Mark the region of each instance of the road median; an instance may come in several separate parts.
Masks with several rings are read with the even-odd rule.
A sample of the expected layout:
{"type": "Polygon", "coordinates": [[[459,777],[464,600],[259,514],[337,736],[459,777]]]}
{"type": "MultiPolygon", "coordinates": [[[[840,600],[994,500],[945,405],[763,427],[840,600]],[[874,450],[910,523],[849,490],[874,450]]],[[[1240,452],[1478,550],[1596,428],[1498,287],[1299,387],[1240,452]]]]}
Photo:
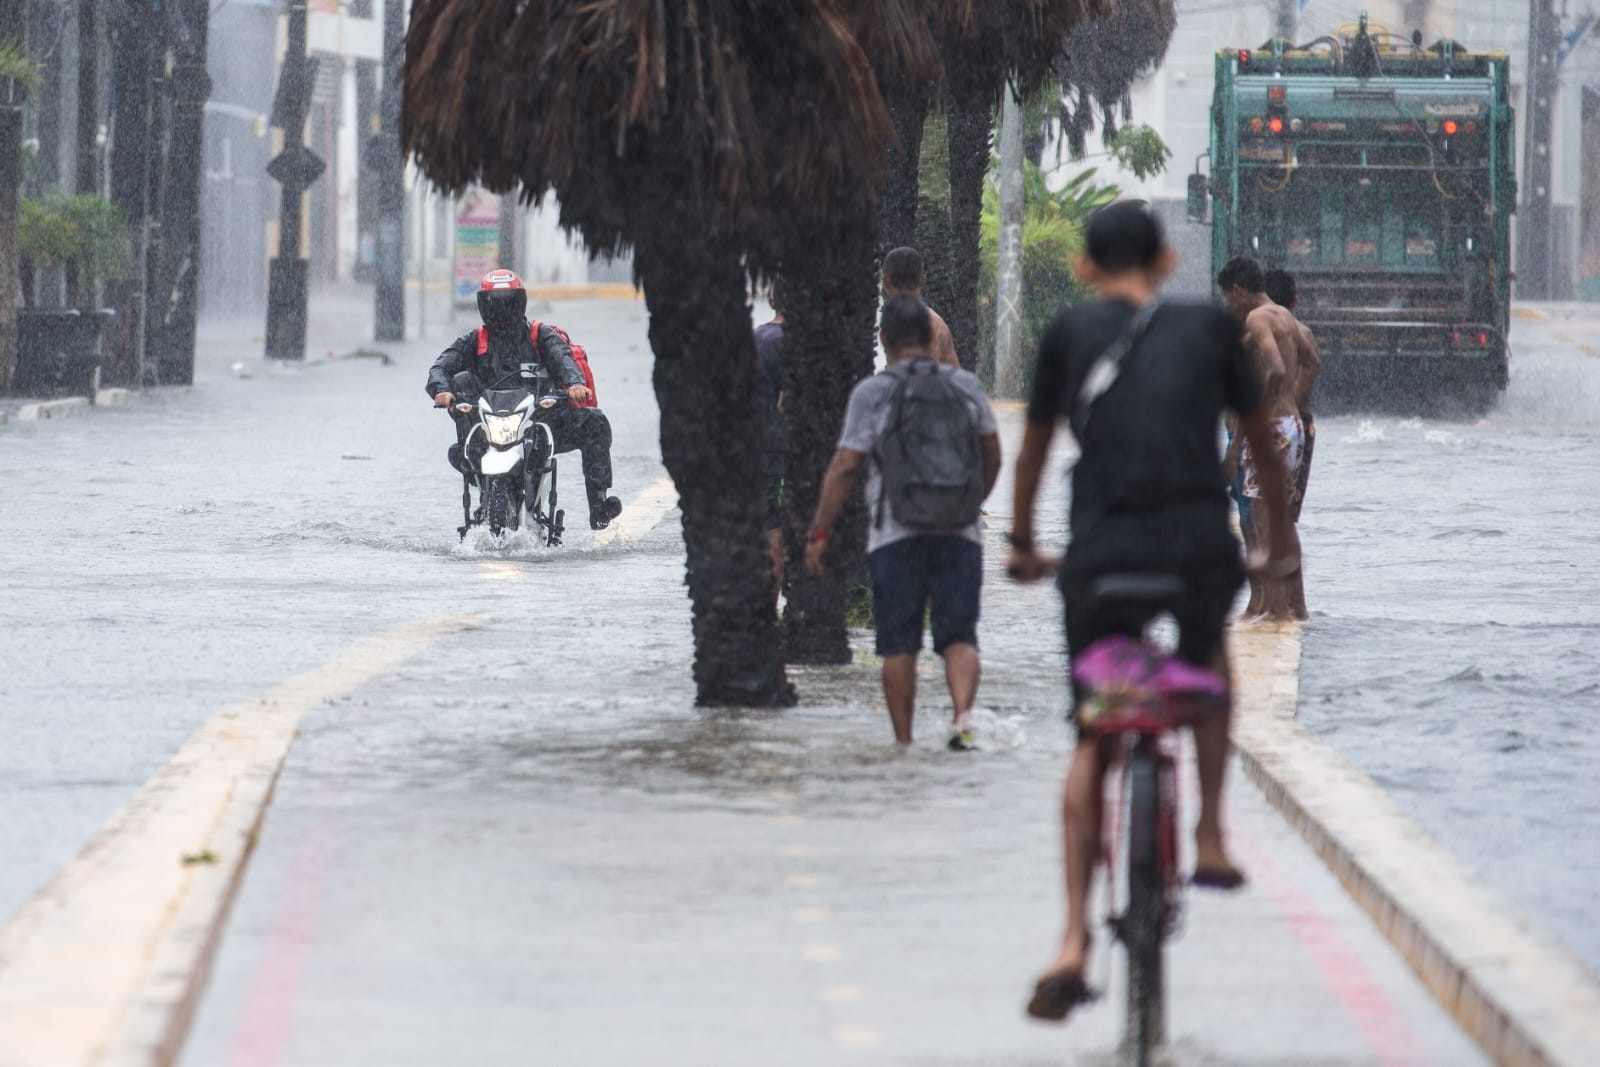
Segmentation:
{"type": "Polygon", "coordinates": [[[1240,702],[1233,738],[1247,774],[1331,870],[1432,993],[1478,1045],[1499,1064],[1547,1067],[1587,1067],[1600,1062],[1600,983],[1559,945],[1518,919],[1510,903],[1478,883],[1472,871],[1424,832],[1385,791],[1296,721],[1301,627],[1240,626],[1233,636],[1240,702]]]}
{"type": "Polygon", "coordinates": [[[200,728],[84,851],[0,931],[0,1067],[165,1067],[175,1061],[278,775],[303,716],[314,707],[396,668],[433,642],[472,625],[467,616],[451,616],[398,627],[352,645],[328,663],[279,685],[259,700],[223,710],[200,728]]]}

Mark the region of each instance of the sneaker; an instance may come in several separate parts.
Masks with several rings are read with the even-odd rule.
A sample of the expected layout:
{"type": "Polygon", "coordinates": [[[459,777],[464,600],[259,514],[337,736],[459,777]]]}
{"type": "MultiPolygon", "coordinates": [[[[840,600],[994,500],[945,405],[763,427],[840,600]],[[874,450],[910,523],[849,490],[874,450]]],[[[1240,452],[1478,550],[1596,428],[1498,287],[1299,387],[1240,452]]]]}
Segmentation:
{"type": "Polygon", "coordinates": [[[619,516],[622,511],[622,503],[616,496],[609,496],[591,507],[590,518],[591,529],[597,531],[606,529],[615,518],[619,516]]]}
{"type": "Polygon", "coordinates": [[[953,732],[948,741],[947,747],[952,751],[971,751],[977,749],[975,733],[969,726],[953,732]]]}

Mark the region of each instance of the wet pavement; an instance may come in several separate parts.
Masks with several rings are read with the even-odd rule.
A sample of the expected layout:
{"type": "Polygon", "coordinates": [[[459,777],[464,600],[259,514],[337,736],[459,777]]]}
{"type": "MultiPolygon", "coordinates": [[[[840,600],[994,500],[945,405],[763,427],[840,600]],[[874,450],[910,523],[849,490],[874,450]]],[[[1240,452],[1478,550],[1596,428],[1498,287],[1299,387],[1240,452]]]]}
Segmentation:
{"type": "MultiPolygon", "coordinates": [[[[0,623],[19,655],[0,681],[0,912],[11,914],[215,711],[325,660],[350,640],[399,622],[469,609],[481,625],[310,714],[283,774],[183,1060],[188,1067],[445,1063],[1023,1064],[1112,1062],[1121,1024],[1114,996],[1062,1029],[1026,1024],[1020,1006],[1061,922],[1055,806],[1066,749],[1055,595],[1003,584],[991,535],[981,752],[962,756],[942,750],[943,699],[930,672],[916,750],[893,752],[869,657],[850,669],[796,671],[805,705],[788,712],[698,712],[690,708],[688,615],[675,517],[601,548],[582,530],[557,551],[456,542],[458,484],[443,461],[450,433],[419,387],[437,343],[392,347],[393,365],[360,358],[267,369],[249,344],[214,333],[196,387],[62,425],[6,429],[0,439],[4,587],[0,623]]],[[[1231,787],[1234,832],[1254,888],[1235,897],[1192,897],[1172,958],[1174,1062],[1229,1064],[1470,1064],[1479,1058],[1310,853],[1237,774],[1231,787]]],[[[618,436],[618,491],[634,501],[661,478],[641,304],[592,302],[553,309],[590,351],[618,436]]],[[[1314,577],[1307,675],[1317,679],[1319,642],[1337,638],[1335,602],[1370,603],[1314,577]]],[[[1340,499],[1342,446],[1331,445],[1313,504],[1340,499]]],[[[313,348],[348,352],[361,338],[334,317],[313,348]]],[[[1308,526],[1308,540],[1333,567],[1327,527],[1308,526]]],[[[1009,509],[1003,493],[990,506],[997,535],[1009,509]]]]}
{"type": "Polygon", "coordinates": [[[1300,717],[1394,795],[1433,836],[1600,974],[1600,930],[1593,921],[1593,887],[1599,880],[1600,798],[1591,769],[1600,761],[1600,690],[1593,659],[1600,623],[1600,569],[1594,553],[1595,507],[1600,484],[1600,311],[1554,308],[1550,319],[1514,323],[1512,382],[1501,404],[1485,418],[1468,423],[1386,417],[1319,420],[1316,466],[1302,527],[1312,619],[1306,629],[1300,717]]]}

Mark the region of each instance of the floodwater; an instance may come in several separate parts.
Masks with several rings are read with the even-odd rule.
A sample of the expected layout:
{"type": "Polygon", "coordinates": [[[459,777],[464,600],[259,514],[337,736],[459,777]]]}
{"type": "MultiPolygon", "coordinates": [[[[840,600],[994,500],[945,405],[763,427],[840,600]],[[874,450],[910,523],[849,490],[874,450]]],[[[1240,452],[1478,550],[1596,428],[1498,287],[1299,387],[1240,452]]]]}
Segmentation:
{"type": "Polygon", "coordinates": [[[1600,880],[1599,685],[1595,652],[1600,633],[1600,567],[1594,547],[1600,488],[1600,361],[1593,346],[1600,323],[1557,319],[1516,324],[1511,387],[1500,406],[1481,422],[1457,423],[1387,418],[1320,420],[1314,472],[1303,524],[1312,619],[1305,634],[1300,717],[1384,787],[1429,831],[1532,919],[1600,973],[1600,928],[1593,923],[1593,888],[1600,880]]]}

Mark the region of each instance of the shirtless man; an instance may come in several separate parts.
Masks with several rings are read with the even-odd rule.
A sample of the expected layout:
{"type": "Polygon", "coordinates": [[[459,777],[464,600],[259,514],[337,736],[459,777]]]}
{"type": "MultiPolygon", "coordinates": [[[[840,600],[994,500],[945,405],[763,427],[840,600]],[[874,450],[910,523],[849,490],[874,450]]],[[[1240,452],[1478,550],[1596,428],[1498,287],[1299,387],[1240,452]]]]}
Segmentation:
{"type": "MultiPolygon", "coordinates": [[[[1294,390],[1305,433],[1305,445],[1301,464],[1291,484],[1291,501],[1294,521],[1299,521],[1307,490],[1316,434],[1311,402],[1315,381],[1321,369],[1320,357],[1313,333],[1295,316],[1301,339],[1301,366],[1294,390]]],[[[1297,290],[1293,275],[1284,270],[1267,270],[1265,274],[1265,293],[1271,301],[1294,314],[1297,307],[1297,290]]]]}
{"type": "MultiPolygon", "coordinates": [[[[1253,259],[1242,256],[1231,260],[1218,275],[1218,284],[1228,311],[1243,327],[1244,344],[1262,388],[1263,410],[1272,425],[1277,450],[1286,471],[1298,472],[1302,462],[1305,438],[1298,393],[1306,348],[1303,329],[1293,315],[1266,296],[1263,268],[1253,259]]],[[[1298,571],[1285,577],[1262,576],[1254,585],[1245,616],[1277,621],[1305,617],[1302,573],[1298,571]]],[[[1244,495],[1254,504],[1263,495],[1255,464],[1242,434],[1235,434],[1226,462],[1229,471],[1236,462],[1244,472],[1244,495]]],[[[1250,515],[1257,543],[1269,543],[1265,509],[1252,505],[1250,515]]],[[[1297,535],[1294,552],[1300,552],[1297,535]]]]}
{"type": "MultiPolygon", "coordinates": [[[[898,295],[911,295],[922,301],[926,278],[924,263],[919,251],[910,247],[900,247],[888,253],[884,260],[882,279],[885,296],[891,298],[898,295]]],[[[959,369],[960,366],[950,330],[940,315],[929,307],[933,336],[930,352],[937,363],[959,369]]]]}

